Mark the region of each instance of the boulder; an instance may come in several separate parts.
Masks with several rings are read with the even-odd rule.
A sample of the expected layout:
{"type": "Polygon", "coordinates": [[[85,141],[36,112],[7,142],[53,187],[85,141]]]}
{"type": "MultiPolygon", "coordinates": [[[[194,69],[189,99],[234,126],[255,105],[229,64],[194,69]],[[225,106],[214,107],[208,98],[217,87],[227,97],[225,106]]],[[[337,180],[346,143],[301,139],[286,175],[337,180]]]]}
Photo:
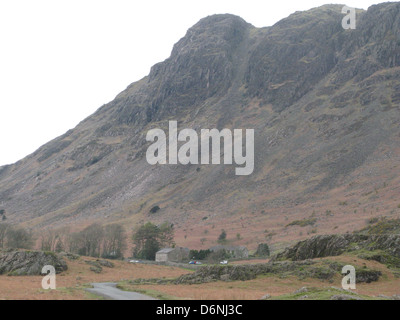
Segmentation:
{"type": "Polygon", "coordinates": [[[91,265],[90,270],[96,273],[101,273],[103,269],[102,267],[113,268],[114,266],[115,265],[111,262],[103,259],[98,259],[95,261],[89,260],[85,260],[85,263],[91,265]]]}
{"type": "Polygon", "coordinates": [[[79,259],[80,257],[79,255],[68,252],[60,252],[59,255],[64,258],[68,258],[66,259],[73,261],[79,259]]]}

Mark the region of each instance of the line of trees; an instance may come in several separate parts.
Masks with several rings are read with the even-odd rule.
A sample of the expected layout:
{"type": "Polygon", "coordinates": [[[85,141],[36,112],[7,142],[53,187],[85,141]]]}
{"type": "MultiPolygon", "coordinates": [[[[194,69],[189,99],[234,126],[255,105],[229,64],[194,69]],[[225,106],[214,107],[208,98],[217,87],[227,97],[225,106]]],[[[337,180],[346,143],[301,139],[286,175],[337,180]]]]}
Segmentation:
{"type": "MultiPolygon", "coordinates": [[[[0,249],[6,248],[21,249],[32,249],[37,243],[41,251],[63,252],[61,251],[69,252],[85,256],[100,257],[110,259],[119,259],[123,258],[124,253],[127,248],[127,236],[124,227],[119,224],[112,224],[104,226],[98,223],[95,223],[78,232],[71,232],[70,228],[66,227],[57,229],[52,229],[42,230],[35,240],[32,232],[21,227],[14,227],[6,223],[0,223],[0,249]]],[[[173,224],[165,223],[158,226],[150,222],[148,222],[137,229],[133,234],[132,239],[134,247],[133,252],[133,256],[141,259],[154,260],[157,251],[164,247],[175,247],[174,236],[174,228],[173,224]]]]}
{"type": "Polygon", "coordinates": [[[40,244],[41,250],[58,252],[67,251],[85,256],[100,257],[111,259],[119,259],[123,258],[123,254],[127,247],[127,238],[125,230],[121,224],[111,224],[104,227],[98,223],[94,223],[79,232],[71,233],[68,228],[65,228],[57,230],[49,230],[42,233],[40,237],[40,244]]]}
{"type": "MultiPolygon", "coordinates": [[[[41,231],[38,237],[40,250],[58,252],[67,251],[85,256],[100,257],[111,259],[121,259],[127,247],[127,238],[126,233],[122,225],[118,224],[112,224],[104,227],[96,223],[91,225],[79,232],[72,233],[69,228],[61,228],[56,230],[50,229],[41,231]]],[[[0,223],[0,249],[8,248],[19,249],[32,249],[35,245],[36,241],[32,232],[21,227],[14,227],[9,224],[4,223],[0,223]]]]}

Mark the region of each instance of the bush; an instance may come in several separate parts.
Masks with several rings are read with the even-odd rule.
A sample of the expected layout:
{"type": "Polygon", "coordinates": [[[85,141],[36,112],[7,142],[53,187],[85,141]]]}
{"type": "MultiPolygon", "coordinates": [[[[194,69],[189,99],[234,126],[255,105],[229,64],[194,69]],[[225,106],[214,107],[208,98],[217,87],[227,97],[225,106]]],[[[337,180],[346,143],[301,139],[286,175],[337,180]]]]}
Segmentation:
{"type": "Polygon", "coordinates": [[[218,242],[222,243],[226,241],[227,234],[225,230],[223,229],[222,228],[221,233],[218,238],[218,242]]]}
{"type": "Polygon", "coordinates": [[[191,259],[198,260],[203,260],[207,259],[211,252],[208,248],[207,250],[190,250],[190,251],[189,255],[191,259]]]}
{"type": "Polygon", "coordinates": [[[258,245],[255,255],[258,256],[262,257],[265,256],[265,257],[270,256],[270,249],[267,243],[262,243],[258,245]]]}
{"type": "Polygon", "coordinates": [[[301,227],[305,227],[309,225],[314,225],[316,223],[317,219],[318,218],[309,218],[311,219],[296,220],[286,225],[286,227],[291,226],[295,226],[297,225],[301,227]]]}
{"type": "Polygon", "coordinates": [[[373,218],[368,219],[368,224],[374,224],[378,222],[379,220],[379,218],[375,217],[373,218]]]}
{"type": "Polygon", "coordinates": [[[160,208],[157,204],[157,206],[152,207],[150,211],[150,213],[155,214],[153,213],[157,213],[160,209],[160,208]]]}
{"type": "Polygon", "coordinates": [[[230,254],[224,249],[219,251],[211,252],[208,256],[207,261],[210,263],[218,263],[223,260],[231,258],[230,254]]]}

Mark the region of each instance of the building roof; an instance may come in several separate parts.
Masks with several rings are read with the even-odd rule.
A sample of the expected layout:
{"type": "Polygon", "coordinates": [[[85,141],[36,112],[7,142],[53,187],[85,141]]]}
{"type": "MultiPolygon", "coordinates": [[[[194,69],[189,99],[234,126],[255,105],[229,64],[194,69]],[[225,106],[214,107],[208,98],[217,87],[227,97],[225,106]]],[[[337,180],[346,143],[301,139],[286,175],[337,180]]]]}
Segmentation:
{"type": "Polygon", "coordinates": [[[173,248],[164,248],[158,251],[156,254],[159,253],[169,253],[175,250],[178,250],[182,252],[183,251],[189,252],[190,250],[190,249],[182,247],[177,247],[173,248]]]}
{"type": "Polygon", "coordinates": [[[175,248],[165,248],[163,249],[162,249],[155,254],[169,253],[175,250],[175,248]]]}

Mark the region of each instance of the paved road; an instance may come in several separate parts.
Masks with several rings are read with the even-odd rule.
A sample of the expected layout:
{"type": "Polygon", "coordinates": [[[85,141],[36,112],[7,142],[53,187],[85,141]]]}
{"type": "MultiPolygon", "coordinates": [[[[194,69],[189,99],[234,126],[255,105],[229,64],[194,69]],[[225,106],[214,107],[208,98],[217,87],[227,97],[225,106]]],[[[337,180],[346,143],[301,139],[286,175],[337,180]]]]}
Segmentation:
{"type": "Polygon", "coordinates": [[[145,295],[133,292],[124,291],[116,288],[117,283],[92,283],[93,288],[86,289],[87,291],[101,296],[108,299],[119,300],[156,300],[155,298],[145,295]]]}

